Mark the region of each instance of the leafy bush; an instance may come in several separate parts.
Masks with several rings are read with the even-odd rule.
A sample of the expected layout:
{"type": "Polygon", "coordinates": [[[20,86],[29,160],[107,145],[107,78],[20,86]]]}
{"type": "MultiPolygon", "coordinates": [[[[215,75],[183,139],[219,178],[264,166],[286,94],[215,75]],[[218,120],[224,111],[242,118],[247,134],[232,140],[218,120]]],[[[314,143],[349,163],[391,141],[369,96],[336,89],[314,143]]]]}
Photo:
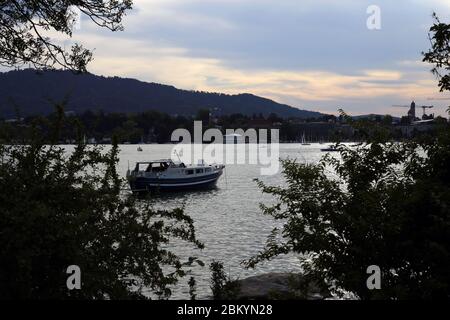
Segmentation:
{"type": "Polygon", "coordinates": [[[214,261],[210,264],[211,278],[211,289],[213,293],[213,300],[228,300],[235,299],[239,291],[239,286],[237,281],[231,280],[231,278],[226,276],[224,270],[223,262],[214,261]]]}
{"type": "Polygon", "coordinates": [[[340,159],[327,154],[319,164],[303,164],[290,159],[283,162],[283,173],[288,185],[284,187],[268,186],[259,181],[259,185],[265,193],[273,194],[278,201],[272,206],[261,205],[263,213],[285,222],[282,230],[274,229],[267,242],[265,250],[245,263],[249,268],[264,260],[269,260],[278,255],[294,252],[302,255],[301,262],[306,274],[320,280],[325,279],[330,286],[355,293],[362,299],[377,298],[448,298],[450,293],[450,131],[447,126],[436,138],[429,137],[419,142],[395,143],[380,139],[353,148],[339,144],[340,159]],[[367,274],[366,270],[369,265],[378,265],[382,271],[382,290],[369,290],[366,285],[367,274]]]}
{"type": "MultiPolygon", "coordinates": [[[[187,274],[187,267],[198,260],[192,257],[185,262],[168,249],[169,240],[176,238],[181,239],[196,248],[204,247],[196,238],[192,219],[179,208],[172,211],[153,210],[149,203],[121,193],[122,181],[116,170],[119,149],[115,143],[108,152],[99,147],[83,145],[80,138],[74,151],[69,154],[61,147],[54,144],[44,145],[48,138],[35,127],[33,138],[25,145],[0,145],[0,264],[0,298],[47,299],[72,298],[93,299],[147,298],[146,289],[163,299],[171,295],[169,287],[187,274]],[[69,291],[66,286],[66,268],[71,265],[77,265],[81,268],[82,290],[69,291]]],[[[59,118],[50,134],[56,137],[61,124],[62,114],[60,109],[59,118]]]]}

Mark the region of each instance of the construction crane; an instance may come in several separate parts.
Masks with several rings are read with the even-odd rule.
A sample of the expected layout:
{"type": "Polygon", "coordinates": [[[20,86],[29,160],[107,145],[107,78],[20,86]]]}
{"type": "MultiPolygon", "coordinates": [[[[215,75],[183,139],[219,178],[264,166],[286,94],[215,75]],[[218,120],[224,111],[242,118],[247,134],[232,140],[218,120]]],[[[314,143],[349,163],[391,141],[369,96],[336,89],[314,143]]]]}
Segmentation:
{"type": "Polygon", "coordinates": [[[420,107],[423,109],[423,114],[422,118],[423,120],[432,119],[434,118],[434,114],[426,115],[425,110],[426,109],[430,109],[435,107],[433,105],[429,105],[429,106],[424,105],[420,107]]]}
{"type": "MultiPolygon", "coordinates": [[[[427,98],[427,100],[439,100],[443,101],[446,100],[450,100],[450,97],[434,97],[430,98],[427,98]]],[[[450,113],[450,106],[448,106],[447,112],[450,113]]]]}
{"type": "MultiPolygon", "coordinates": [[[[410,110],[408,112],[408,117],[412,118],[413,121],[415,118],[415,108],[416,106],[414,101],[413,101],[410,106],[406,105],[391,105],[394,107],[401,107],[410,108],[410,110]]],[[[423,105],[421,106],[417,106],[423,109],[423,114],[422,119],[424,120],[428,119],[429,116],[425,113],[425,109],[430,109],[435,107],[432,105],[423,105]]]]}

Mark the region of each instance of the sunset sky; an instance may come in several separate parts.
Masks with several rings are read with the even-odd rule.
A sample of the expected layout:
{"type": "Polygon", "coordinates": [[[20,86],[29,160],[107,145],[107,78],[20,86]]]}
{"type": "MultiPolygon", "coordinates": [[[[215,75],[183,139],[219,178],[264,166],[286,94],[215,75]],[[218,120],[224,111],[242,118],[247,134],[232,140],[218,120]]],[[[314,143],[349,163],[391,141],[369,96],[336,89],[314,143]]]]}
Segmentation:
{"type": "Polygon", "coordinates": [[[432,12],[436,11],[443,21],[450,22],[450,1],[437,0],[411,1],[378,1],[346,0],[335,1],[309,0],[135,0],[134,10],[129,12],[124,21],[125,31],[116,33],[100,30],[86,19],[82,19],[80,29],[75,31],[74,39],[94,50],[95,59],[88,70],[96,74],[136,78],[144,81],[164,83],[185,89],[238,93],[248,92],[304,109],[333,113],[340,107],[352,114],[372,113],[401,115],[406,113],[406,109],[392,108],[391,104],[409,104],[413,98],[420,104],[436,104],[435,114],[442,114],[450,101],[427,101],[428,97],[440,97],[435,78],[429,72],[430,66],[421,62],[421,53],[431,47],[426,34],[432,23],[432,12]],[[381,30],[369,30],[365,24],[369,16],[366,11],[369,5],[377,5],[381,10],[381,30]]]}

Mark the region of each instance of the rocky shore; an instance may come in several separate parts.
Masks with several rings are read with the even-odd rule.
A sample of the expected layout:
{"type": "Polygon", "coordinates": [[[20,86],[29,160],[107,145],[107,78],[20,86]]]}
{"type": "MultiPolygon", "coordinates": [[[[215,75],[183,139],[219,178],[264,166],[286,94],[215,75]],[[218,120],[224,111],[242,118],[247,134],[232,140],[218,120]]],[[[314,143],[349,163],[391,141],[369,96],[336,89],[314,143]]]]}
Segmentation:
{"type": "Polygon", "coordinates": [[[308,281],[300,274],[286,273],[267,273],[235,281],[239,289],[236,299],[247,300],[278,299],[295,299],[318,300],[326,299],[331,297],[330,291],[323,289],[314,282],[308,281]]]}

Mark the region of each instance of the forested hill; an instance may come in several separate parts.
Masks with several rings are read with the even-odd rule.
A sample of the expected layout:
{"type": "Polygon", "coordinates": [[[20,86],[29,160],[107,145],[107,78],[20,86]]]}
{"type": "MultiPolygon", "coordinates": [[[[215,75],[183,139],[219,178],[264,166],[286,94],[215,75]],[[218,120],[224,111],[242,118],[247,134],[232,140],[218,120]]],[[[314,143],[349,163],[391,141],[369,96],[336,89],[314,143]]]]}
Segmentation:
{"type": "Polygon", "coordinates": [[[66,109],[80,113],[87,110],[102,110],[107,113],[116,112],[134,113],[149,110],[155,110],[174,115],[193,115],[200,109],[211,109],[218,115],[226,115],[236,113],[241,113],[246,115],[261,114],[266,116],[271,113],[275,113],[282,117],[292,117],[308,118],[320,116],[320,113],[302,110],[264,98],[249,94],[230,95],[226,94],[181,90],[171,86],[154,83],[148,83],[136,80],[116,77],[106,77],[89,74],[77,75],[69,71],[47,71],[38,73],[34,70],[29,70],[12,71],[0,74],[0,117],[7,118],[40,114],[44,115],[54,111],[54,102],[67,101],[66,109]]]}

